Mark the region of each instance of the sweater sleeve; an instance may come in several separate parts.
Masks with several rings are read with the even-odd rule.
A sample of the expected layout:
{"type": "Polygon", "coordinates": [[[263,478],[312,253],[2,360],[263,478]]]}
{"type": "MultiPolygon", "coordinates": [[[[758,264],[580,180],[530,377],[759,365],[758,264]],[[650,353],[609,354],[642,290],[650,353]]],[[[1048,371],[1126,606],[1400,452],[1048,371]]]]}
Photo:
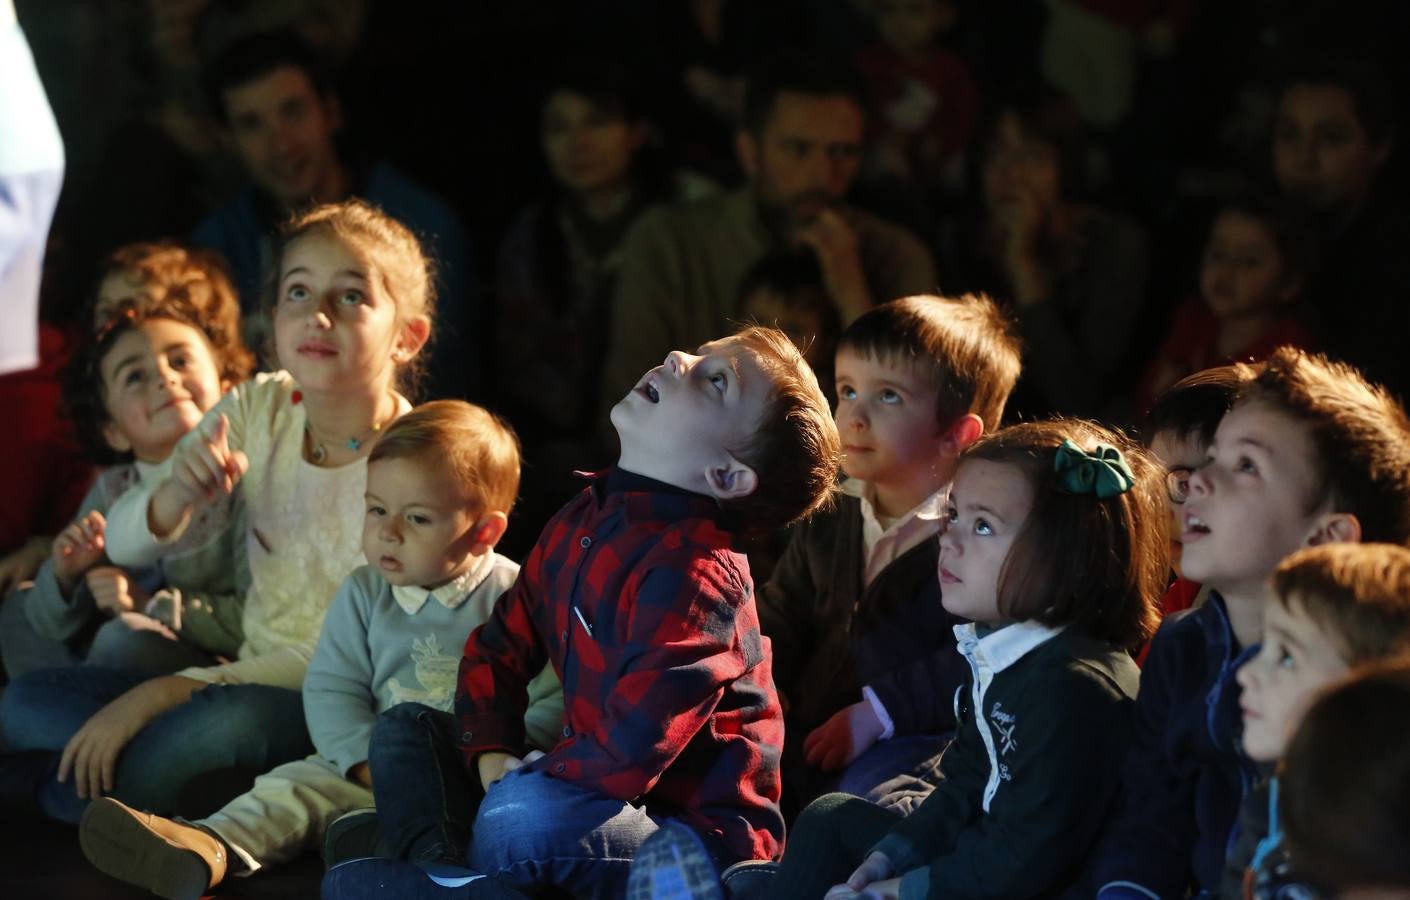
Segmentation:
{"type": "Polygon", "coordinates": [[[528,685],[528,707],[524,716],[524,724],[528,746],[547,752],[553,749],[561,737],[564,720],[564,705],[563,688],[556,673],[551,665],[547,665],[528,685]]]}
{"type": "MultiPolygon", "coordinates": [[[[24,612],[29,623],[40,636],[59,641],[67,641],[75,637],[81,629],[91,621],[96,612],[96,606],[84,580],[80,579],[70,594],[66,596],[55,576],[52,558],[43,561],[31,587],[23,591],[24,612]]],[[[83,499],[75,521],[94,511],[106,513],[109,503],[104,486],[104,480],[100,478],[89,490],[83,499]]]]}
{"type": "MultiPolygon", "coordinates": [[[[1014,728],[1011,739],[996,733],[999,776],[986,813],[981,806],[984,789],[956,803],[942,785],[938,804],[929,799],[900,828],[920,847],[919,828],[953,839],[929,863],[930,896],[950,898],[1005,898],[1035,896],[1058,888],[1070,881],[1104,821],[1117,785],[1111,775],[1128,747],[1130,702],[1109,683],[1082,673],[1080,663],[1063,671],[1060,690],[1026,693],[1007,710],[1014,728]],[[1062,696],[1060,707],[1052,700],[1062,696]]],[[[945,843],[934,839],[931,847],[945,843]]]]}
{"type": "Polygon", "coordinates": [[[1169,642],[1169,621],[1155,636],[1142,675],[1135,711],[1133,745],[1122,770],[1120,799],[1093,859],[1093,868],[1086,881],[1093,890],[1086,895],[1106,899],[1183,897],[1192,879],[1191,852],[1197,834],[1193,778],[1173,772],[1166,757],[1165,735],[1171,712],[1170,668],[1176,647],[1169,642]]]}
{"type": "Polygon", "coordinates": [[[955,728],[952,698],[967,676],[968,666],[951,642],[901,668],[885,673],[864,687],[864,693],[882,706],[896,734],[942,734],[955,728]]]}
{"type": "Polygon", "coordinates": [[[310,736],[320,755],[334,764],[344,776],[357,764],[366,760],[372,732],[376,719],[376,699],[372,694],[373,669],[368,636],[373,598],[368,595],[369,585],[354,572],[340,587],[327,614],[303,684],[304,707],[310,736]]]}

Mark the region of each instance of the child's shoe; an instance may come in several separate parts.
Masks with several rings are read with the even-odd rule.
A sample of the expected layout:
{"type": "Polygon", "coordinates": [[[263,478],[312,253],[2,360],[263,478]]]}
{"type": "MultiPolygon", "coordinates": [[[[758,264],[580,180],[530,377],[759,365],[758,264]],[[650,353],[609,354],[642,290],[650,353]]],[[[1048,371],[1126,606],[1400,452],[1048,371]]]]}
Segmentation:
{"type": "Polygon", "coordinates": [[[638,849],[630,870],[627,889],[627,900],[724,900],[719,873],[699,834],[681,822],[669,821],[647,839],[638,849]]]}
{"type": "Polygon", "coordinates": [[[779,862],[764,860],[745,860],[730,866],[721,874],[720,879],[727,900],[767,900],[772,894],[772,886],[779,869],[779,862]]]}
{"type": "Polygon", "coordinates": [[[361,808],[344,813],[332,821],[326,829],[322,854],[325,866],[330,868],[342,862],[377,855],[377,816],[374,808],[361,808]]]}
{"type": "Polygon", "coordinates": [[[228,855],[226,846],[213,835],[200,829],[151,814],[137,811],[111,798],[99,798],[89,804],[80,823],[80,844],[85,856],[98,869],[119,880],[142,887],[168,900],[197,900],[222,880],[226,873],[228,855]]]}

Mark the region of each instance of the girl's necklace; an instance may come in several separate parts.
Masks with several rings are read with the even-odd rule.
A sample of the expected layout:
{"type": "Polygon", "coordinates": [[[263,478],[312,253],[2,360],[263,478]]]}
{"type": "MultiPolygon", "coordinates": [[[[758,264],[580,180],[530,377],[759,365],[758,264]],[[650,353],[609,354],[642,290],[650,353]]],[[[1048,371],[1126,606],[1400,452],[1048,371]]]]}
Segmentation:
{"type": "MultiPolygon", "coordinates": [[[[374,421],[370,427],[362,433],[348,438],[342,443],[345,448],[354,453],[358,452],[367,440],[378,433],[396,417],[397,404],[393,396],[392,408],[393,412],[388,418],[379,422],[374,421]]],[[[328,460],[327,444],[315,432],[310,419],[305,415],[305,432],[309,445],[309,460],[319,466],[328,460]]],[[[327,442],[337,444],[333,439],[327,442]]]]}

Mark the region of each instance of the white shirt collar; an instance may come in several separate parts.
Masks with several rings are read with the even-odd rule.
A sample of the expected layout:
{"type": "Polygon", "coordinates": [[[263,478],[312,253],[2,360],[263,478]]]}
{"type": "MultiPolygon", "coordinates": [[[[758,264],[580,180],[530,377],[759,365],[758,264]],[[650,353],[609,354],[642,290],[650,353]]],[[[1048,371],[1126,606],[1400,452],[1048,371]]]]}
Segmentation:
{"type": "MultiPolygon", "coordinates": [[[[949,485],[946,485],[920,502],[919,504],[896,519],[889,528],[884,529],[883,533],[895,531],[914,519],[930,521],[944,519],[948,498],[949,485]]],[[[857,478],[848,478],[841,484],[839,489],[842,493],[859,499],[864,520],[879,525],[874,504],[874,490],[869,483],[857,478]]]]}
{"type": "Polygon", "coordinates": [[[953,628],[961,653],[977,663],[981,663],[992,672],[998,673],[1013,665],[1024,656],[1064,631],[1068,626],[1049,626],[1033,620],[1008,624],[979,638],[975,623],[956,624],[953,628]]]}
{"type": "Polygon", "coordinates": [[[448,609],[457,609],[485,579],[493,567],[495,554],[491,551],[484,554],[477,563],[464,573],[451,581],[434,589],[417,586],[391,585],[394,601],[409,615],[415,615],[431,597],[448,609]]]}

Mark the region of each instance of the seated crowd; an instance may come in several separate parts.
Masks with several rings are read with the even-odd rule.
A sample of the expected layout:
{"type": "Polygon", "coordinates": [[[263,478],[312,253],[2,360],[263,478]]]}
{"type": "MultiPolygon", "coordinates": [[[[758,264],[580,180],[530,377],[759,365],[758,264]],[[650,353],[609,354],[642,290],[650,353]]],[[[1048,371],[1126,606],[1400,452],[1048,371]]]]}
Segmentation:
{"type": "Polygon", "coordinates": [[[1128,200],[1157,178],[1131,161],[1143,83],[1109,44],[1142,33],[1144,52],[1193,28],[1173,13],[1133,24],[1110,3],[1055,2],[1033,39],[1043,79],[996,77],[1008,50],[973,6],[937,0],[827,5],[840,32],[866,7],[870,31],[851,39],[852,60],[742,39],[738,5],[660,27],[689,103],[669,111],[628,64],[575,58],[551,69],[535,108],[545,169],[536,199],[506,218],[497,254],[475,254],[463,209],[343,136],[335,58],[354,52],[315,11],[292,23],[213,7],[154,43],[163,68],[195,53],[207,120],[230,148],[232,198],[193,218],[153,216],[148,234],[102,222],[66,246],[98,255],[77,309],[47,321],[40,369],[0,379],[0,399],[22,410],[30,455],[0,549],[0,808],[11,818],[66,822],[93,868],[162,897],[194,899],[309,854],[323,857],[322,897],[928,898],[1410,897],[1410,558],[1410,366],[1397,343],[1410,329],[1409,220],[1387,194],[1397,122],[1384,80],[1363,60],[1319,56],[1288,67],[1268,95],[1267,178],[1232,180],[1164,219],[1128,200]],[[1103,85],[1078,74],[1065,40],[1088,40],[1103,85]],[[1183,228],[1193,265],[1162,245],[1183,228]],[[958,21],[988,50],[962,53],[958,21]]]}

